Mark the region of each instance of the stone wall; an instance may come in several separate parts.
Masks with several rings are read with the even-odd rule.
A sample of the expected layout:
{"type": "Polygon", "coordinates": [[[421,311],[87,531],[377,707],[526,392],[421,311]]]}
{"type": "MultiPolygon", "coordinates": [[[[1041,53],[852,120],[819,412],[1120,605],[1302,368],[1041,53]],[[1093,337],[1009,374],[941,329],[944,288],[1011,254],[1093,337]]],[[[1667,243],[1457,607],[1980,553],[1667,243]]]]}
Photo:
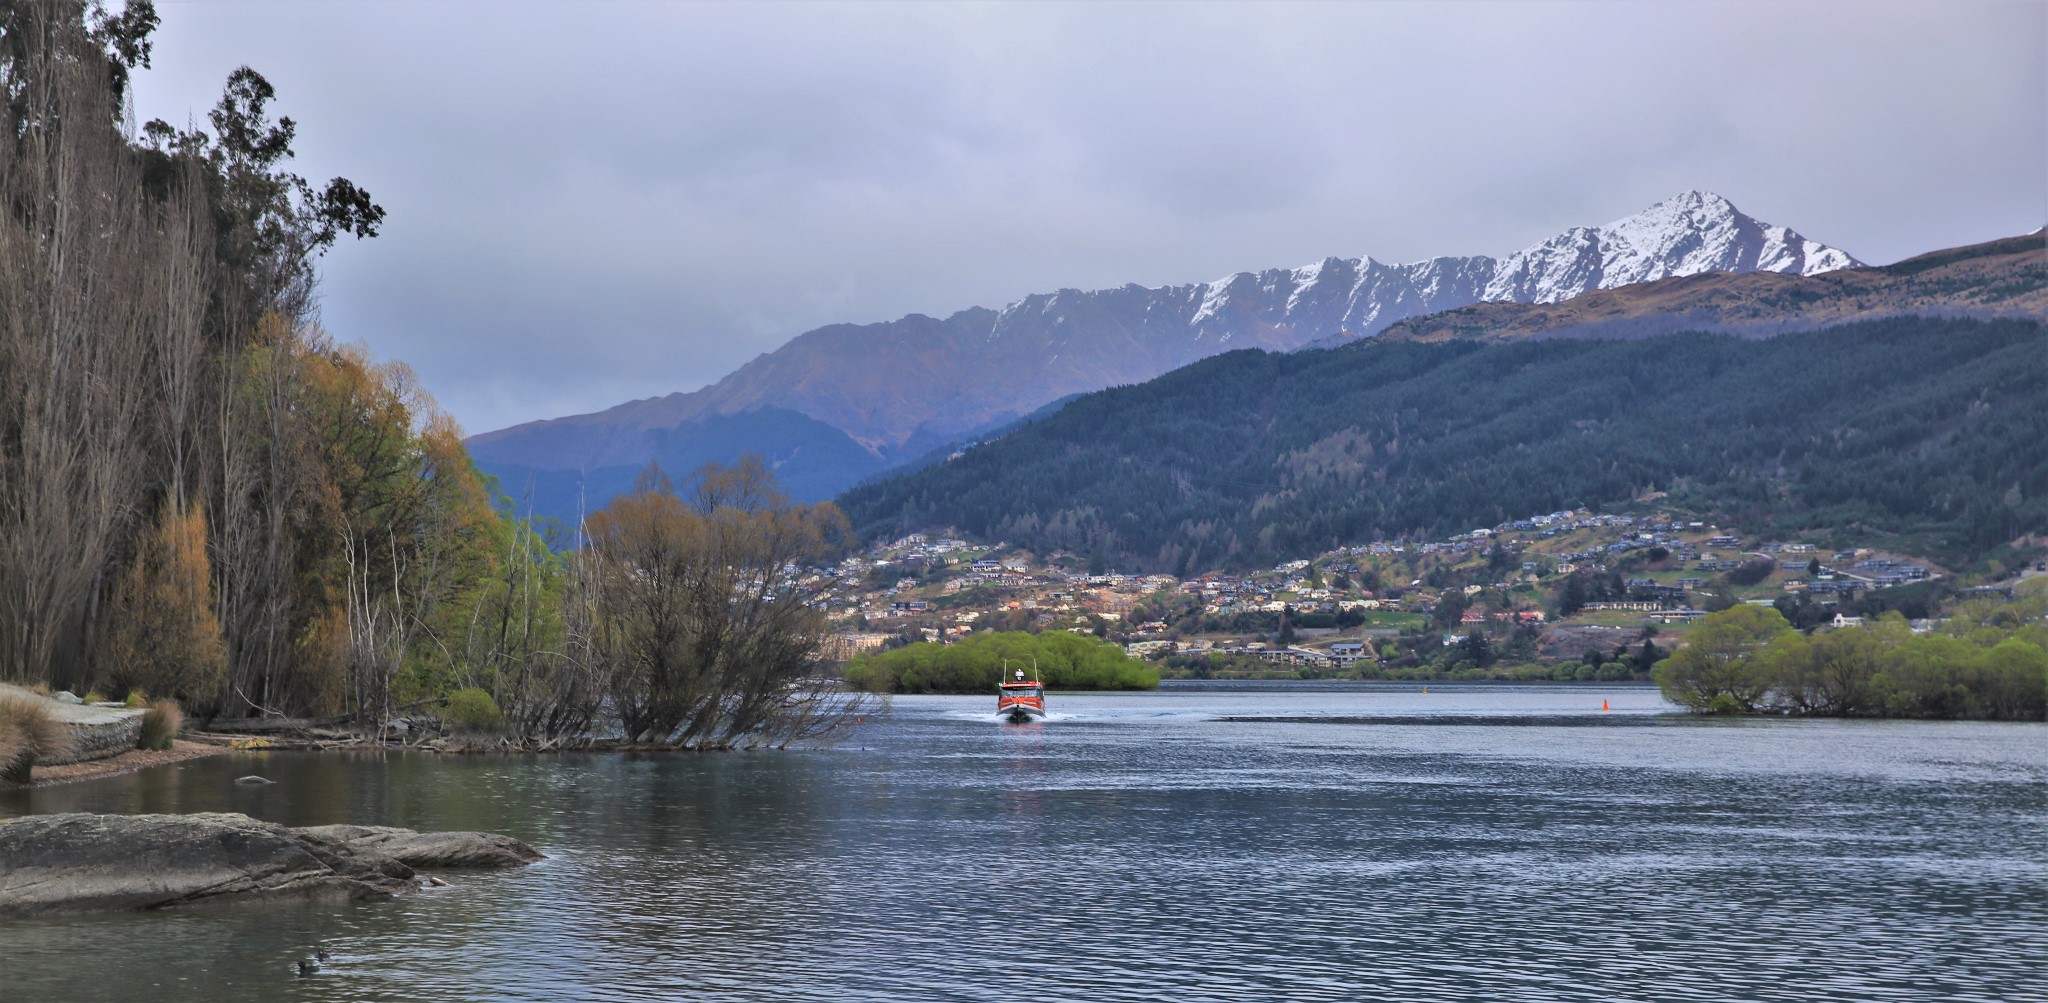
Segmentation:
{"type": "Polygon", "coordinates": [[[31,701],[44,707],[48,713],[70,729],[74,748],[65,755],[39,760],[39,765],[61,765],[110,757],[134,748],[139,739],[144,711],[110,703],[84,705],[72,696],[68,701],[51,698],[0,682],[0,699],[31,701]]]}
{"type": "Polygon", "coordinates": [[[69,754],[40,761],[38,765],[61,765],[110,757],[135,748],[139,739],[144,710],[111,711],[99,720],[67,722],[73,736],[73,747],[69,754]]]}

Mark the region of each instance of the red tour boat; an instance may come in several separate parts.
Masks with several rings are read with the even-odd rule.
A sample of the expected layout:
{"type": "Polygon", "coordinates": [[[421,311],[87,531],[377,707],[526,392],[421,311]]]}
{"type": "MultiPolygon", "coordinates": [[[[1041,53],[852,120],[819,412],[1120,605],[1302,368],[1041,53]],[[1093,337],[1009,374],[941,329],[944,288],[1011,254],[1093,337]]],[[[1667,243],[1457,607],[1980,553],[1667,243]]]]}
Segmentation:
{"type": "Polygon", "coordinates": [[[1016,670],[1015,681],[999,681],[998,714],[1011,723],[1021,724],[1044,719],[1046,714],[1043,684],[1037,681],[1025,682],[1023,670],[1016,670]]]}

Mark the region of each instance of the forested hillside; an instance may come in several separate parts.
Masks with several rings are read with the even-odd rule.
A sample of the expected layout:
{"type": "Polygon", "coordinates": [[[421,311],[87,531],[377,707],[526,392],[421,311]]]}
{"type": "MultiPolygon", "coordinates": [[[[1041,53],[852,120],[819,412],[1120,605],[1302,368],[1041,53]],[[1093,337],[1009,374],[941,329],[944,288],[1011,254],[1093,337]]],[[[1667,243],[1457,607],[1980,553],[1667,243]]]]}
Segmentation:
{"type": "Polygon", "coordinates": [[[1609,506],[1660,490],[1674,503],[1743,527],[1907,535],[1927,553],[1963,559],[2048,524],[2048,332],[2039,321],[1902,318],[1750,341],[1722,335],[1680,334],[1632,341],[1548,340],[1508,343],[1370,343],[1288,354],[1242,351],[1205,360],[1150,382],[1085,396],[1050,417],[934,468],[850,490],[841,502],[865,536],[944,526],[1037,549],[1099,553],[1127,566],[1180,572],[1257,563],[1377,538],[1443,534],[1578,505],[1609,506]]]}

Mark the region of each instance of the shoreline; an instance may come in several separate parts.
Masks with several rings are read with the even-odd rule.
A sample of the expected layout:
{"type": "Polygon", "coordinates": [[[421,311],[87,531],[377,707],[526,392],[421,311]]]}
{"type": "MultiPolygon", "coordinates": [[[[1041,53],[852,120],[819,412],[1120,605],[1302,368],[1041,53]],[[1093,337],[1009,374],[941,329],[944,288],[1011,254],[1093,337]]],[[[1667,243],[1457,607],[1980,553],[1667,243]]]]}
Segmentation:
{"type": "Polygon", "coordinates": [[[32,782],[20,789],[32,789],[129,774],[151,767],[174,764],[228,753],[235,750],[226,747],[180,739],[175,741],[169,750],[129,750],[107,758],[56,766],[34,768],[32,782]]]}

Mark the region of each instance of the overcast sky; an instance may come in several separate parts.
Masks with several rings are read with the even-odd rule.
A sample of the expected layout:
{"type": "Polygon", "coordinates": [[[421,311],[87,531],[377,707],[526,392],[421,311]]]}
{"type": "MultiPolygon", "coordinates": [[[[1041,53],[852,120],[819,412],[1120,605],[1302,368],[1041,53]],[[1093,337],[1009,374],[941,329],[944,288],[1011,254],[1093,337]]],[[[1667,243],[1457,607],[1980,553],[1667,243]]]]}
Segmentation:
{"type": "Polygon", "coordinates": [[[338,337],[406,361],[470,433],[702,386],[813,326],[1005,304],[1033,291],[1209,280],[1236,271],[1365,254],[1397,262],[1441,254],[1506,253],[1573,225],[1605,223],[1690,187],[1718,191],[1748,213],[1874,262],[2030,230],[2048,222],[2048,4],[1804,2],[1149,4],[828,4],[158,1],[164,22],[136,97],[138,119],[203,120],[231,69],[248,63],[278,88],[276,111],[300,122],[298,171],[319,181],[339,173],[368,188],[390,213],[383,237],[340,247],[324,262],[323,322],[338,337]]]}

